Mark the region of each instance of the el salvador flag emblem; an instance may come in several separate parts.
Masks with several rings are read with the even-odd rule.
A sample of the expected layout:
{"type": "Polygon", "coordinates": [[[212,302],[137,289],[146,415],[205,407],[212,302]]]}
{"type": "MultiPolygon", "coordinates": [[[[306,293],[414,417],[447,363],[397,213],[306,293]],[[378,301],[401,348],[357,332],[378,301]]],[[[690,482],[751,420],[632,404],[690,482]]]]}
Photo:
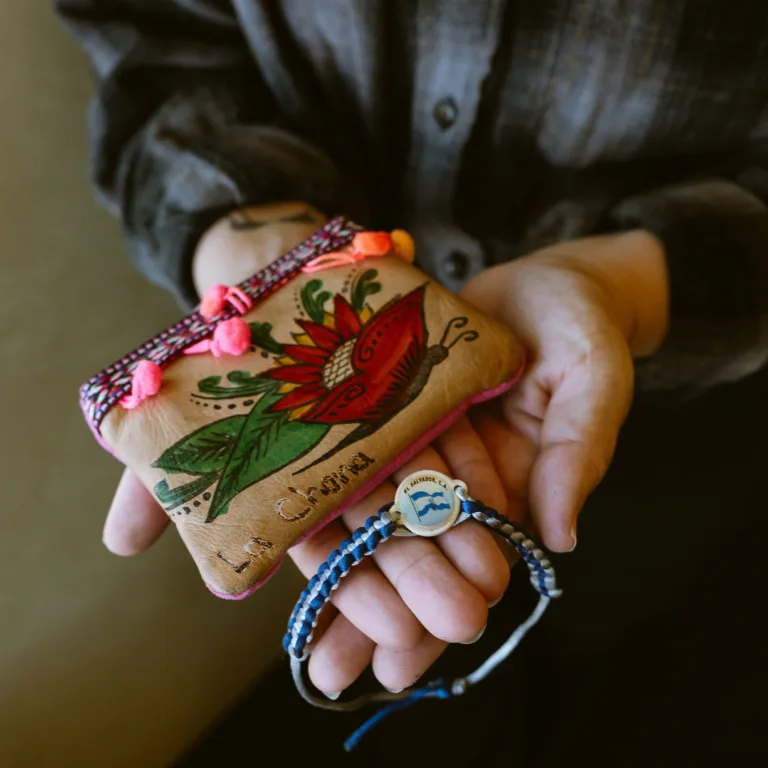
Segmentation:
{"type": "Polygon", "coordinates": [[[410,494],[410,497],[419,520],[421,520],[432,512],[439,512],[449,510],[453,507],[447,500],[443,491],[438,491],[433,493],[429,493],[424,491],[417,491],[410,494]]]}
{"type": "Polygon", "coordinates": [[[425,470],[410,474],[400,484],[395,495],[394,509],[399,512],[402,525],[412,533],[423,536],[434,536],[451,527],[458,518],[460,511],[460,503],[454,487],[458,483],[440,472],[425,470]]]}

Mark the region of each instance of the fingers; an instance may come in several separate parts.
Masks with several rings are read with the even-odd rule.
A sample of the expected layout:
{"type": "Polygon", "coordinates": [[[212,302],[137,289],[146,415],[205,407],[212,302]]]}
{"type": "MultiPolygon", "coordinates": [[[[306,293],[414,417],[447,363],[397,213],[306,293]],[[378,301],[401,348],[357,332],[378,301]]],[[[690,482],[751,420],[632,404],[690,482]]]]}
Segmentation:
{"type": "Polygon", "coordinates": [[[108,549],[115,554],[125,556],[134,555],[147,549],[157,540],[169,524],[168,516],[133,472],[125,470],[119,483],[105,522],[103,534],[103,542],[108,549]]]}
{"type": "Polygon", "coordinates": [[[532,471],[530,491],[531,507],[545,545],[554,551],[570,551],[575,546],[577,517],[589,494],[602,479],[612,458],[619,430],[629,410],[632,388],[632,365],[627,353],[626,360],[617,359],[618,351],[596,352],[589,360],[568,372],[553,392],[542,429],[540,452],[532,471]]]}
{"type": "MultiPolygon", "coordinates": [[[[483,630],[487,617],[487,603],[496,601],[503,593],[509,578],[509,567],[493,535],[479,525],[470,524],[451,530],[436,540],[397,537],[378,550],[370,560],[358,566],[336,593],[334,603],[344,615],[337,616],[315,644],[308,671],[314,684],[325,693],[334,694],[350,686],[370,663],[385,688],[398,689],[411,685],[431,665],[449,642],[472,642],[483,630]],[[416,633],[411,626],[401,626],[403,615],[415,623],[416,633]]],[[[462,421],[439,441],[445,460],[432,448],[425,450],[395,475],[395,483],[414,471],[432,469],[465,480],[475,494],[504,509],[506,496],[488,455],[468,421],[462,421]]],[[[291,556],[305,575],[313,575],[332,549],[337,548],[349,531],[358,527],[394,496],[394,487],[387,482],[342,516],[343,524],[335,522],[290,551],[291,556]]]]}
{"type": "Polygon", "coordinates": [[[467,417],[463,417],[442,434],[434,443],[434,447],[448,469],[448,474],[466,483],[472,496],[481,499],[488,505],[496,509],[502,514],[506,514],[506,499],[503,487],[487,450],[476,431],[467,417]]]}
{"type": "Polygon", "coordinates": [[[425,634],[420,643],[413,649],[401,652],[379,647],[374,650],[373,657],[373,670],[375,675],[384,687],[393,692],[398,692],[416,683],[447,647],[447,643],[429,634],[425,634]]]}
{"type": "MultiPolygon", "coordinates": [[[[373,557],[380,570],[397,590],[402,599],[425,628],[437,637],[448,642],[463,642],[475,637],[485,624],[487,617],[487,600],[483,593],[463,576],[434,542],[428,539],[416,537],[398,537],[377,551],[373,557]]],[[[448,468],[433,449],[427,449],[402,468],[395,476],[397,483],[413,471],[425,469],[447,472],[448,468]]],[[[499,554],[494,540],[479,539],[481,546],[477,550],[478,538],[464,534],[467,545],[472,548],[476,558],[491,562],[493,557],[499,554]]],[[[344,523],[350,528],[359,527],[370,512],[365,506],[358,505],[343,514],[344,523]]],[[[379,505],[391,500],[394,490],[390,487],[381,487],[367,498],[379,505]]]]}
{"type": "MultiPolygon", "coordinates": [[[[503,514],[508,514],[507,495],[486,446],[466,416],[443,434],[435,443],[435,447],[448,467],[448,475],[464,481],[472,495],[503,514]]],[[[472,524],[449,530],[439,538],[438,544],[448,559],[460,573],[484,595],[489,603],[495,603],[503,594],[508,584],[510,576],[509,564],[498,540],[484,527],[472,524]]]]}
{"type": "Polygon", "coordinates": [[[427,633],[413,649],[403,651],[377,646],[342,615],[337,615],[315,646],[309,660],[308,674],[314,685],[321,691],[332,698],[352,685],[367,667],[372,664],[374,674],[384,687],[393,692],[397,692],[416,683],[446,648],[448,644],[427,633]]]}
{"type": "MultiPolygon", "coordinates": [[[[332,602],[347,618],[351,623],[375,642],[394,649],[406,649],[418,644],[424,630],[416,618],[398,595],[394,587],[376,568],[370,558],[365,558],[342,582],[340,587],[333,593],[332,602]]],[[[350,534],[341,522],[335,520],[309,539],[292,548],[289,554],[304,575],[308,577],[313,576],[332,550],[337,549],[350,534]]],[[[363,521],[373,513],[374,502],[370,496],[360,504],[363,521]]]]}
{"type": "Polygon", "coordinates": [[[538,440],[532,440],[527,433],[533,429],[532,418],[516,408],[511,395],[504,402],[500,401],[485,404],[472,412],[472,421],[493,462],[506,496],[508,517],[523,524],[527,521],[530,472],[538,451],[538,440]]]}
{"type": "Polygon", "coordinates": [[[456,571],[482,595],[488,605],[497,602],[503,595],[509,583],[510,575],[510,565],[499,545],[506,546],[503,542],[499,542],[490,531],[479,523],[471,521],[440,535],[439,548],[456,571]]]}
{"type": "Polygon", "coordinates": [[[324,693],[334,696],[350,686],[373,660],[375,643],[355,626],[344,615],[339,614],[334,619],[315,645],[309,660],[308,674],[315,686],[324,693]]]}

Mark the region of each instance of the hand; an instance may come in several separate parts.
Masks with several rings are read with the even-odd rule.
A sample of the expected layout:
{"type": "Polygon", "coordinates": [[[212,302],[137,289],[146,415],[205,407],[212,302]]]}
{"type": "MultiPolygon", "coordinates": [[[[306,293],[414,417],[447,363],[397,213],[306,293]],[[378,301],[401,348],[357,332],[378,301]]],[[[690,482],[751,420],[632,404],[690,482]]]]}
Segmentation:
{"type": "MultiPolygon", "coordinates": [[[[371,664],[378,679],[390,690],[399,690],[415,682],[451,642],[474,642],[486,626],[488,607],[501,598],[509,580],[509,564],[492,534],[480,525],[462,525],[441,535],[438,540],[415,538],[393,539],[355,569],[334,594],[333,604],[323,612],[309,666],[310,677],[319,689],[333,696],[347,687],[371,664]]],[[[507,507],[503,489],[482,442],[465,417],[394,475],[394,484],[415,470],[432,469],[464,480],[476,496],[503,513],[507,507]]],[[[168,517],[133,473],[126,469],[117,490],[104,528],[104,543],[115,554],[131,555],[145,550],[156,541],[168,525],[168,517]]],[[[394,496],[395,486],[389,481],[308,540],[288,552],[304,575],[309,578],[345,537],[394,496]]]]}
{"type": "Polygon", "coordinates": [[[236,211],[221,219],[204,234],[195,251],[192,266],[193,281],[200,296],[212,285],[218,283],[226,285],[236,285],[265,267],[292,248],[307,238],[327,222],[328,218],[305,203],[297,202],[287,202],[270,205],[253,206],[236,211]]]}
{"type": "MultiPolygon", "coordinates": [[[[235,285],[264,267],[311,235],[327,221],[327,217],[307,204],[299,202],[285,202],[272,205],[254,206],[238,210],[221,219],[204,234],[199,243],[193,258],[192,269],[195,286],[201,297],[213,284],[235,285]]],[[[126,470],[117,489],[104,529],[104,543],[114,554],[131,555],[143,551],[158,539],[169,523],[169,518],[132,472],[126,470]]]]}
{"type": "MultiPolygon", "coordinates": [[[[414,684],[451,642],[472,643],[484,632],[489,607],[500,599],[509,581],[509,564],[494,536],[481,525],[466,524],[450,530],[436,538],[394,538],[361,563],[332,596],[333,607],[323,612],[309,662],[309,676],[317,687],[332,698],[349,686],[370,665],[383,686],[394,692],[414,684]]],[[[392,478],[311,538],[294,547],[289,554],[308,579],[351,532],[394,497],[397,483],[416,470],[434,470],[465,481],[474,495],[505,514],[507,501],[490,457],[468,419],[464,418],[398,471],[392,478]]]]}
{"type": "MultiPolygon", "coordinates": [[[[485,271],[466,287],[464,298],[514,328],[530,355],[528,371],[507,397],[476,410],[472,417],[476,430],[465,420],[393,477],[395,483],[416,469],[435,469],[465,480],[474,495],[521,523],[530,516],[548,548],[559,552],[571,550],[576,544],[576,518],[586,498],[605,473],[632,397],[633,357],[651,354],[662,341],[667,321],[666,271],[662,247],[651,235],[638,231],[619,236],[584,239],[544,250],[519,261],[485,271]]],[[[391,541],[351,575],[333,598],[338,615],[324,618],[308,667],[314,684],[331,696],[347,687],[370,664],[383,685],[393,691],[414,683],[450,642],[469,642],[487,618],[483,599],[492,605],[506,587],[508,571],[488,532],[476,525],[463,525],[434,540],[410,539],[391,541]]],[[[347,534],[394,495],[394,486],[388,483],[310,540],[292,549],[291,555],[305,575],[310,576],[347,534]]]]}
{"type": "MultiPolygon", "coordinates": [[[[487,272],[467,287],[466,297],[515,327],[532,353],[532,363],[524,380],[496,412],[485,410],[477,414],[478,435],[465,419],[394,476],[394,483],[414,469],[432,468],[466,480],[476,496],[519,521],[527,516],[529,495],[534,517],[547,544],[558,552],[572,547],[570,524],[589,489],[602,475],[630,400],[632,373],[628,337],[637,352],[650,352],[657,342],[643,305],[624,306],[630,285],[654,295],[655,283],[662,285],[658,306],[665,307],[663,255],[655,241],[641,233],[612,246],[607,238],[578,241],[487,272]],[[554,486],[545,489],[545,479],[554,472],[554,486]],[[543,468],[534,480],[537,459],[543,468]]],[[[491,534],[478,526],[466,525],[446,533],[437,541],[410,539],[393,541],[352,574],[333,597],[338,613],[324,612],[308,672],[316,686],[332,696],[349,686],[370,663],[383,685],[393,691],[414,683],[450,642],[471,642],[486,624],[487,607],[501,596],[509,579],[508,565],[491,534]]],[[[147,547],[165,526],[166,518],[137,480],[128,474],[118,490],[104,535],[109,547],[125,553],[125,541],[134,549],[147,547]],[[142,510],[132,518],[124,513],[129,499],[142,510]]],[[[383,487],[290,553],[304,574],[310,576],[341,540],[394,494],[394,485],[383,487]]]]}
{"type": "Polygon", "coordinates": [[[551,247],[509,264],[487,270],[465,287],[464,298],[513,328],[530,355],[525,377],[505,398],[475,410],[472,419],[502,478],[512,518],[524,523],[528,514],[547,548],[560,553],[576,547],[577,518],[586,499],[605,474],[612,457],[619,430],[630,408],[633,386],[633,357],[649,356],[661,345],[668,323],[668,287],[663,247],[651,234],[640,230],[620,235],[587,238],[551,247]]]}
{"type": "MultiPolygon", "coordinates": [[[[242,208],[219,220],[201,238],[192,261],[192,276],[199,296],[214,284],[236,285],[252,275],[301,242],[326,223],[327,217],[305,203],[295,202],[242,208]]],[[[104,528],[104,545],[117,555],[134,555],[150,547],[168,526],[169,518],[134,474],[126,469],[117,488],[104,528]]]]}
{"type": "MultiPolygon", "coordinates": [[[[327,631],[317,644],[310,663],[310,674],[318,688],[332,694],[345,689],[370,663],[386,688],[403,688],[417,679],[450,642],[471,642],[485,627],[488,604],[501,598],[509,579],[509,564],[491,533],[478,526],[462,526],[440,537],[439,544],[425,539],[394,540],[359,568],[333,596],[339,614],[331,606],[322,616],[327,631]]],[[[324,222],[320,215],[300,203],[241,211],[217,223],[200,242],[193,264],[194,279],[200,295],[213,283],[236,284],[299,242],[324,222]]],[[[477,496],[503,512],[506,505],[501,483],[480,439],[465,418],[395,475],[395,483],[411,471],[431,468],[465,480],[477,496]]],[[[124,472],[105,524],[104,543],[115,554],[130,555],[147,549],[164,531],[170,519],[132,472],[124,472]]],[[[290,553],[305,575],[311,576],[330,551],[394,494],[394,486],[390,482],[290,553]]]]}

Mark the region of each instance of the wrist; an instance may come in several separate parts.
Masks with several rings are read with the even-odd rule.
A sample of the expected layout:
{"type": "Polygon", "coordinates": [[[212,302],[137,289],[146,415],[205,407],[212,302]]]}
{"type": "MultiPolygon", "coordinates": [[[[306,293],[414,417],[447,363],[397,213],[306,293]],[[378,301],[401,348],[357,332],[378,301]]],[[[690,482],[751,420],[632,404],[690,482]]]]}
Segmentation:
{"type": "Polygon", "coordinates": [[[226,285],[235,285],[261,269],[307,238],[327,221],[327,217],[307,204],[298,202],[286,202],[275,204],[245,207],[232,212],[215,223],[200,239],[192,260],[192,274],[195,287],[201,297],[211,285],[218,283],[226,285]]]}

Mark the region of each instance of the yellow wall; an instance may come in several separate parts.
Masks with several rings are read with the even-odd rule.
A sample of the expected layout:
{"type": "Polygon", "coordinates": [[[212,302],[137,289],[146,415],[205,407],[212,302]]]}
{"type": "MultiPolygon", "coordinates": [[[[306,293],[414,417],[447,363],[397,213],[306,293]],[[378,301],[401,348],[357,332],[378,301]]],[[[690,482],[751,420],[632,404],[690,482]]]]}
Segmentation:
{"type": "Polygon", "coordinates": [[[91,85],[86,62],[53,17],[49,3],[38,0],[3,0],[0,8],[0,450],[0,766],[148,767],[165,765],[278,655],[280,633],[300,581],[290,566],[260,594],[243,603],[228,603],[209,596],[173,530],[152,552],[128,561],[109,555],[100,544],[101,525],[120,467],[94,443],[79,414],[76,395],[80,381],[179,316],[171,298],[144,283],[126,260],[117,224],[93,202],[87,182],[84,112],[91,85]]]}

